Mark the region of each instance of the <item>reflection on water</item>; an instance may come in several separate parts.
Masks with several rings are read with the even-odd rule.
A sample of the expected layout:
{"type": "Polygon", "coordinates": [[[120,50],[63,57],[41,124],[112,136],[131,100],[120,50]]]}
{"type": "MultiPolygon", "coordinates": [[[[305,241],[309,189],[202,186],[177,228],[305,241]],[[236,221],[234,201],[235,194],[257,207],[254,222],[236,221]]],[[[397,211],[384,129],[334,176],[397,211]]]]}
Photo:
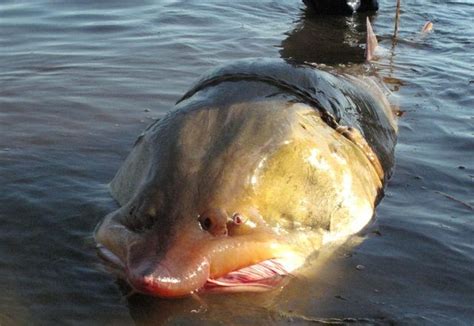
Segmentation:
{"type": "Polygon", "coordinates": [[[366,15],[362,14],[355,14],[351,16],[321,15],[316,15],[310,11],[305,11],[301,18],[296,24],[293,30],[288,33],[288,37],[282,41],[280,53],[282,58],[294,61],[300,63],[308,62],[313,63],[321,63],[331,65],[353,63],[362,63],[365,61],[363,44],[365,44],[366,30],[366,15]]]}
{"type": "MultiPolygon", "coordinates": [[[[472,61],[474,34],[470,26],[474,5],[467,0],[454,2],[420,1],[402,4],[400,40],[387,58],[381,59],[378,65],[379,73],[403,84],[398,93],[398,103],[405,113],[400,120],[400,135],[396,156],[396,170],[377,213],[377,222],[361,236],[365,240],[358,246],[348,245],[331,254],[322,252],[310,267],[281,291],[259,295],[211,296],[172,301],[165,301],[137,296],[123,297],[113,277],[100,268],[90,236],[95,224],[116,206],[108,193],[107,184],[128,152],[135,138],[147,124],[163,115],[199,76],[209,68],[241,58],[272,57],[331,64],[363,61],[364,16],[326,18],[311,16],[299,1],[162,1],[154,0],[110,2],[80,1],[46,1],[4,1],[0,6],[0,164],[1,203],[0,290],[0,325],[41,323],[150,324],[160,321],[248,324],[256,322],[321,321],[343,322],[347,318],[370,323],[413,323],[467,324],[473,321],[474,283],[474,236],[473,214],[474,82],[472,61]],[[423,38],[418,37],[418,31],[427,19],[434,21],[434,32],[423,38]]],[[[390,49],[395,3],[381,0],[374,27],[383,47],[390,49]]]]}

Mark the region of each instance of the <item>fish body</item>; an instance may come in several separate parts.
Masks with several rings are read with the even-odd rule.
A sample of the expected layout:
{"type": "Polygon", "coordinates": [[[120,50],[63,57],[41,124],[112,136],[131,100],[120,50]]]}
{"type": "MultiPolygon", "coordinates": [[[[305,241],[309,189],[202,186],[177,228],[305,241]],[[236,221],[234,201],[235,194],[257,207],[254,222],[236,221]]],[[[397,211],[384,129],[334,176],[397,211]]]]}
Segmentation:
{"type": "Polygon", "coordinates": [[[132,150],[111,183],[111,193],[120,205],[119,209],[106,216],[96,229],[95,235],[100,255],[123,271],[121,275],[138,292],[161,297],[180,297],[195,292],[227,292],[268,290],[278,285],[282,278],[301,266],[306,258],[326,243],[344,238],[361,230],[369,223],[392,170],[397,131],[396,122],[387,99],[376,83],[369,78],[333,74],[310,67],[295,65],[280,60],[239,61],[214,70],[197,82],[165,117],[149,126],[138,138],[132,150]]]}

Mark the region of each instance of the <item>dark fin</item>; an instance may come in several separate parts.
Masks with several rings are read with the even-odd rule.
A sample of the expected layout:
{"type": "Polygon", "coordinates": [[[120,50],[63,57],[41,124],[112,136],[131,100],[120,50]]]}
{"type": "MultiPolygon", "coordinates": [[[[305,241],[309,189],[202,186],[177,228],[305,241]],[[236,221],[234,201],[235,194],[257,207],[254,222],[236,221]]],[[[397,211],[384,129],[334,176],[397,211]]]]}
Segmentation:
{"type": "Polygon", "coordinates": [[[367,28],[367,38],[365,55],[367,61],[371,61],[374,57],[374,55],[375,51],[378,46],[378,42],[376,36],[373,31],[369,18],[368,16],[366,20],[367,28]]]}

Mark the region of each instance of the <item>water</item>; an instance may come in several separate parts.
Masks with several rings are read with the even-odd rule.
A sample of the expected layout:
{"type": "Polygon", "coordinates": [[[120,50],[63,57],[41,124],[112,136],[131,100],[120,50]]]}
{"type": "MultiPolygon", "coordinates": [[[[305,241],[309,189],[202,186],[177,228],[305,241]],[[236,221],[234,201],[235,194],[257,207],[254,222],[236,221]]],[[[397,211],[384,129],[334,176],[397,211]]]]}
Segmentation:
{"type": "Polygon", "coordinates": [[[396,170],[377,212],[377,222],[362,235],[352,239],[358,246],[350,244],[331,254],[323,252],[311,269],[276,294],[217,296],[166,301],[137,296],[124,299],[113,276],[102,270],[93,248],[92,229],[101,218],[116,207],[106,187],[131,147],[136,136],[154,119],[160,118],[202,73],[215,66],[243,58],[280,57],[331,64],[363,61],[364,17],[312,17],[299,1],[122,1],[21,1],[5,0],[0,5],[0,222],[0,324],[152,324],[165,321],[177,324],[195,322],[245,324],[263,324],[295,322],[342,322],[414,324],[470,324],[474,323],[474,135],[474,34],[472,27],[474,4],[471,0],[444,1],[407,0],[403,2],[399,41],[394,47],[391,38],[395,1],[381,0],[381,9],[374,19],[374,28],[387,52],[379,63],[379,73],[386,77],[403,112],[396,156],[396,170]],[[426,19],[434,21],[434,32],[422,38],[418,33],[426,19]]]}

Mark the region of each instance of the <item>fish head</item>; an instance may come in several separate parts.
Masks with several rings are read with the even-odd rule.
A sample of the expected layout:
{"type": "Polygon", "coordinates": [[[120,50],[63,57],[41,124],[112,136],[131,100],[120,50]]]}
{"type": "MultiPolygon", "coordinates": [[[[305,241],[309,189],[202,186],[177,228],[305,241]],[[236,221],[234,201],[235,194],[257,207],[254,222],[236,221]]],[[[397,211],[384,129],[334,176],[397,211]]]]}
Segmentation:
{"type": "Polygon", "coordinates": [[[108,261],[119,267],[123,276],[136,291],[158,297],[182,297],[194,292],[227,292],[262,291],[278,287],[283,279],[301,266],[309,255],[319,248],[328,236],[349,234],[361,229],[372,217],[375,197],[381,185],[376,172],[367,168],[371,164],[359,148],[323,121],[317,111],[306,104],[266,100],[234,104],[227,107],[202,107],[176,111],[150,127],[139,138],[133,149],[111,184],[112,193],[122,207],[105,217],[96,230],[95,236],[100,254],[108,261]]]}

